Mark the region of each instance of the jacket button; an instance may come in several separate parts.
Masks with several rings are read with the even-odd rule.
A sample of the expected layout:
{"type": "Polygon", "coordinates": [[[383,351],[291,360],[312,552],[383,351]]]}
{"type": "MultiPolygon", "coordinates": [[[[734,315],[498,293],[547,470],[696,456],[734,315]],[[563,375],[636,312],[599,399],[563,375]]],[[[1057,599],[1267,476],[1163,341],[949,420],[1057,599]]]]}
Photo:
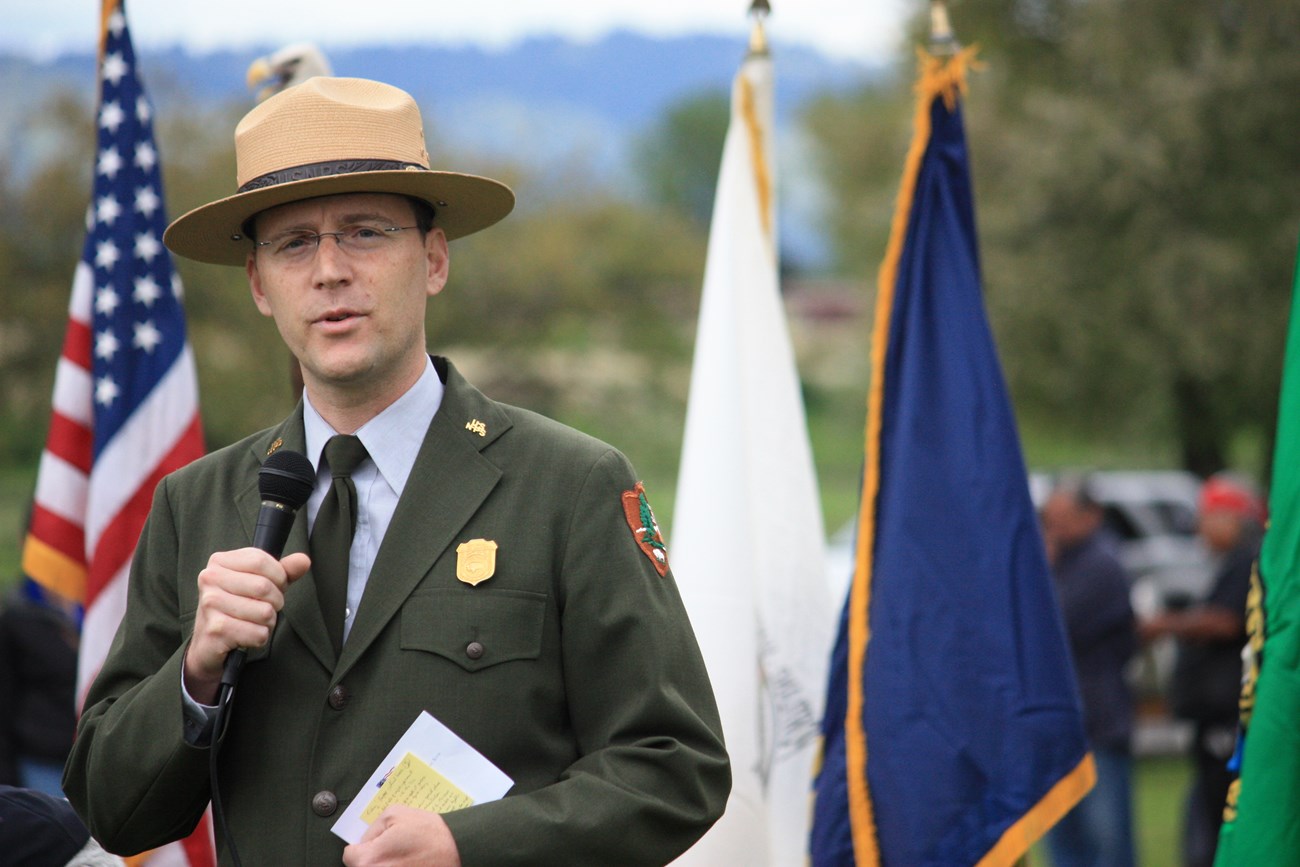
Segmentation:
{"type": "Polygon", "coordinates": [[[482,657],[485,651],[483,644],[477,641],[472,641],[465,647],[465,653],[469,659],[476,660],[482,657]]]}
{"type": "Polygon", "coordinates": [[[350,697],[350,693],[346,687],[340,684],[333,687],[329,692],[327,700],[329,705],[336,710],[342,710],[348,702],[350,697]]]}
{"type": "Polygon", "coordinates": [[[327,790],[323,790],[315,795],[312,800],[312,809],[315,814],[322,817],[327,817],[331,815],[336,811],[338,804],[337,796],[332,792],[327,790]]]}

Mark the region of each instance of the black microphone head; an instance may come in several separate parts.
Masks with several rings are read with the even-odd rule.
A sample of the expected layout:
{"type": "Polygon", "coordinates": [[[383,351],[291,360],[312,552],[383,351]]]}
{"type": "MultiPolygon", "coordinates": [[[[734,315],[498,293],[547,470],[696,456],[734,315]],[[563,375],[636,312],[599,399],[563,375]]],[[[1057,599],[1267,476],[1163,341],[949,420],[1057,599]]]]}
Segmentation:
{"type": "Polygon", "coordinates": [[[306,503],[315,486],[316,472],[310,461],[302,454],[287,450],[279,450],[270,455],[259,470],[259,492],[263,501],[270,500],[296,510],[306,503]]]}

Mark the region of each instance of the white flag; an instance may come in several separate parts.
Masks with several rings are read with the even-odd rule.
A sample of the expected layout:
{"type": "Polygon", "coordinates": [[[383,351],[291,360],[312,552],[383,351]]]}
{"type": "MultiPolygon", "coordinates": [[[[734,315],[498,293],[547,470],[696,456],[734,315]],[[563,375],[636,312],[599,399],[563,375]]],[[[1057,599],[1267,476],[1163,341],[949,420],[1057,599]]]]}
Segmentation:
{"type": "Polygon", "coordinates": [[[834,615],[824,572],[824,532],[802,398],[778,283],[773,149],[772,67],[766,52],[747,57],[733,84],[732,107],[713,213],[670,548],[673,571],[686,604],[717,696],[733,773],[733,788],[724,817],[676,864],[709,866],[804,865],[811,804],[810,791],[834,615]]]}

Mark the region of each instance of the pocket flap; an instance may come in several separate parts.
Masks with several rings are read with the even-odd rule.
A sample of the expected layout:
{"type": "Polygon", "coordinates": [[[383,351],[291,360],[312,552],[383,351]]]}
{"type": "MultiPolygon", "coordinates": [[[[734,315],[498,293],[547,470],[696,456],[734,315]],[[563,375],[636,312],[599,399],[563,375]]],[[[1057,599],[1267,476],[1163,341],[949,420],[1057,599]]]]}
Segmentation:
{"type": "Polygon", "coordinates": [[[402,649],[426,651],[439,655],[472,672],[512,660],[535,659],[540,655],[547,599],[544,594],[515,590],[486,591],[481,587],[467,592],[459,590],[428,590],[415,592],[404,604],[401,613],[400,641],[402,649]]]}

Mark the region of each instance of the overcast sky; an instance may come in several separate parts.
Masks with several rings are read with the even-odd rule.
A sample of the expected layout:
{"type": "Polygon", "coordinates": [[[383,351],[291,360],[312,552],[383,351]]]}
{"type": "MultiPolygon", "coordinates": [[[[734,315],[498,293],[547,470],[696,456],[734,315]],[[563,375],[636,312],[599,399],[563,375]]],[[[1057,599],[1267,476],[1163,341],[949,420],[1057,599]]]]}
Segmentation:
{"type": "MultiPolygon", "coordinates": [[[[128,19],[137,48],[154,48],[179,44],[198,50],[285,44],[312,40],[326,46],[420,42],[504,46],[532,35],[558,34],[580,39],[596,38],[613,29],[624,28],[654,35],[697,33],[732,34],[743,39],[748,32],[748,0],[378,0],[128,0],[128,19]]],[[[924,9],[922,0],[774,0],[767,30],[773,40],[809,44],[836,58],[872,63],[890,60],[900,44],[903,17],[924,9]]],[[[0,29],[0,49],[39,56],[92,49],[97,37],[99,0],[7,0],[0,29]]]]}

